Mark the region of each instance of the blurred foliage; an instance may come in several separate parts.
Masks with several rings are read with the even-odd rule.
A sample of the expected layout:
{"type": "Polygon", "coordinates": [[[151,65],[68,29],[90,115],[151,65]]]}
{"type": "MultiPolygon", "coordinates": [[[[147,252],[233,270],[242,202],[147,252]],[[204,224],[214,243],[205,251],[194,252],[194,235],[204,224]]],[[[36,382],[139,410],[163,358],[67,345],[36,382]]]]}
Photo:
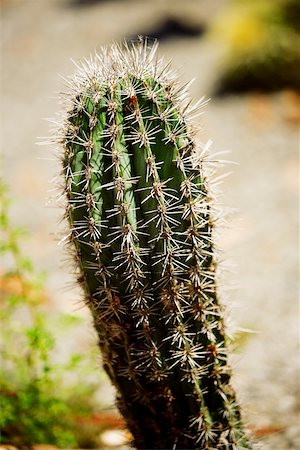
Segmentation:
{"type": "Polygon", "coordinates": [[[50,310],[44,288],[44,276],[35,272],[29,259],[24,258],[20,249],[21,240],[24,236],[24,232],[11,226],[8,216],[9,201],[4,186],[0,184],[0,259],[5,261],[6,271],[0,273],[1,336],[0,411],[0,425],[1,433],[0,442],[17,446],[28,446],[41,443],[53,444],[63,448],[81,446],[86,448],[97,446],[97,434],[94,428],[83,426],[94,411],[93,399],[96,391],[96,382],[101,384],[100,373],[98,380],[91,380],[89,374],[95,374],[95,356],[82,354],[63,354],[63,362],[57,361],[58,350],[65,345],[65,339],[58,332],[72,332],[76,337],[76,329],[82,320],[71,315],[56,314],[50,310]]]}
{"type": "Polygon", "coordinates": [[[212,26],[212,33],[224,48],[225,54],[220,66],[220,75],[218,85],[218,92],[258,90],[271,91],[287,87],[291,88],[300,89],[300,0],[254,0],[250,2],[246,0],[233,0],[226,9],[216,20],[212,26]]]}

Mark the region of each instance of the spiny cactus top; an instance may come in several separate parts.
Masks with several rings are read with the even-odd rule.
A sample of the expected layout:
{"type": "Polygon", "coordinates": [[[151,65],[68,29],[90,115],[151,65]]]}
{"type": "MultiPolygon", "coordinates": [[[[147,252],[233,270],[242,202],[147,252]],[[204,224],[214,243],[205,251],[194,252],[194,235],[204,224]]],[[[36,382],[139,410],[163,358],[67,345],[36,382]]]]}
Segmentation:
{"type": "Polygon", "coordinates": [[[214,222],[211,212],[211,198],[202,166],[203,162],[189,118],[193,109],[186,95],[186,89],[179,86],[168,65],[155,58],[157,44],[151,46],[145,41],[123,47],[114,45],[82,64],[71,83],[70,105],[59,140],[63,145],[63,171],[67,204],[66,216],[70,225],[69,242],[74,254],[86,300],[92,311],[102,353],[104,367],[117,390],[117,403],[133,436],[133,443],[139,449],[246,449],[251,448],[243,431],[234,391],[229,384],[230,372],[226,360],[226,340],[221,309],[217,297],[215,278],[215,260],[212,233],[214,222]]]}

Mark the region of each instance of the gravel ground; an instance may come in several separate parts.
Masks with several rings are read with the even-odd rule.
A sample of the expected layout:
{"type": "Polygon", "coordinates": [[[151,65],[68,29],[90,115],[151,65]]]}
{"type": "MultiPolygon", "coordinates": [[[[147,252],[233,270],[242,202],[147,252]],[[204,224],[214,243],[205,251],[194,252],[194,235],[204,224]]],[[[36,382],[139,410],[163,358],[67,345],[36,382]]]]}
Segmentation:
{"type": "MultiPolygon", "coordinates": [[[[257,437],[259,445],[263,450],[295,450],[300,448],[299,339],[298,260],[297,252],[298,234],[299,98],[295,93],[286,91],[269,96],[256,94],[211,100],[201,120],[204,126],[203,140],[210,138],[214,140],[213,151],[231,150],[228,159],[239,163],[228,167],[234,172],[224,180],[222,203],[237,210],[229,215],[229,225],[220,232],[220,245],[225,249],[225,259],[234,262],[235,267],[226,276],[226,283],[234,287],[229,293],[231,314],[235,327],[250,329],[252,333],[244,333],[233,359],[235,374],[234,383],[244,406],[245,419],[257,437]]],[[[21,224],[30,230],[32,236],[25,246],[37,267],[49,273],[47,287],[53,300],[53,307],[68,311],[75,309],[80,296],[77,288],[66,289],[71,280],[62,248],[57,245],[57,222],[61,213],[47,200],[51,194],[49,181],[57,171],[57,164],[50,149],[36,146],[37,137],[49,135],[48,124],[41,118],[54,116],[58,108],[56,93],[63,89],[63,82],[57,74],[68,75],[75,71],[71,58],[75,60],[85,57],[104,44],[141,33],[150,33],[167,14],[184,18],[194,26],[205,23],[226,2],[208,1],[164,2],[146,1],[106,1],[80,7],[70,0],[2,0],[2,17],[3,31],[1,40],[2,124],[1,136],[4,166],[3,174],[15,200],[12,213],[16,224],[21,224]]],[[[217,66],[220,53],[214,43],[196,36],[162,41],[160,53],[173,60],[174,67],[181,66],[184,80],[197,78],[191,89],[194,97],[209,96],[218,73],[217,66]]],[[[90,331],[82,330],[86,340],[90,340],[90,331]]],[[[88,312],[80,310],[88,321],[88,312]]]]}

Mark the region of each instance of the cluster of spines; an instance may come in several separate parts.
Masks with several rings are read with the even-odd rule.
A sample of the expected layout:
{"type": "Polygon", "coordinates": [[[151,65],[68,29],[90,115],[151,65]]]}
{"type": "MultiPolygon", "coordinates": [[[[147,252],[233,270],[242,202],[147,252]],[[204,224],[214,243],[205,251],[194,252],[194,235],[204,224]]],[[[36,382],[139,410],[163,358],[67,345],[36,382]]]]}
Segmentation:
{"type": "Polygon", "coordinates": [[[65,148],[63,161],[66,193],[68,205],[66,214],[70,224],[69,242],[75,249],[75,256],[80,268],[80,279],[86,294],[86,299],[92,310],[103,353],[104,366],[119,392],[119,406],[128,422],[138,448],[168,448],[235,449],[250,448],[241,426],[239,409],[229,383],[230,373],[227,365],[226,342],[221,309],[216,294],[214,248],[212,240],[213,217],[207,183],[188,121],[189,103],[183,100],[186,96],[185,90],[178,87],[168,68],[159,61],[153,61],[156,47],[149,48],[146,42],[121,51],[117,45],[84,65],[73,84],[74,97],[61,138],[65,148]]]}

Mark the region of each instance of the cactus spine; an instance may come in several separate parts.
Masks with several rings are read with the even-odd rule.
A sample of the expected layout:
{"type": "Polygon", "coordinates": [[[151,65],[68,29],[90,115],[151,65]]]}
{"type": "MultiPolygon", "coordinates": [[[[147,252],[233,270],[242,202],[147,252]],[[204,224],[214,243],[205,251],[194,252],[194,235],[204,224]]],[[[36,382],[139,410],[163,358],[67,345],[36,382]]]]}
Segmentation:
{"type": "Polygon", "coordinates": [[[59,140],[63,145],[63,170],[67,203],[66,216],[70,225],[68,241],[74,255],[86,301],[92,312],[106,371],[117,390],[117,403],[133,436],[133,444],[139,449],[251,449],[244,432],[234,392],[230,385],[230,370],[227,364],[225,331],[215,283],[215,260],[212,230],[214,223],[211,212],[211,200],[202,166],[203,161],[196,147],[196,139],[189,123],[190,104],[186,98],[186,89],[178,87],[176,80],[162,61],[155,58],[156,44],[151,46],[146,41],[121,47],[115,45],[83,64],[72,83],[71,103],[59,140]]]}

